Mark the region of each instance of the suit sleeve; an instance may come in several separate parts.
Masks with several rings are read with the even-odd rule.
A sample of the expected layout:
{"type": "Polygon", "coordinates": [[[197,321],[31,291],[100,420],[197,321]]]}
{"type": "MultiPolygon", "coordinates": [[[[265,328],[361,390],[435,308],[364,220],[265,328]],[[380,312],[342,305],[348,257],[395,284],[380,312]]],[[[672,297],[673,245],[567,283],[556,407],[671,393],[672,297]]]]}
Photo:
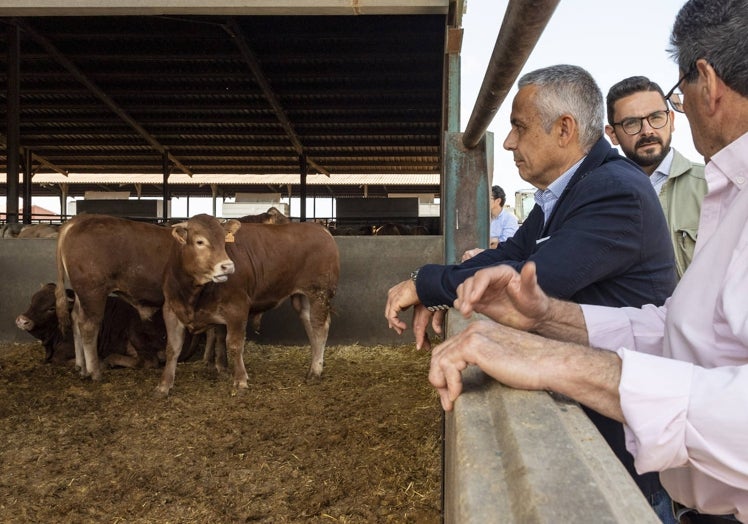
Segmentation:
{"type": "Polygon", "coordinates": [[[427,306],[450,307],[456,298],[456,288],[465,280],[482,268],[500,264],[507,264],[519,270],[530,255],[538,232],[542,228],[544,219],[542,209],[536,205],[513,237],[502,243],[496,249],[487,249],[476,256],[459,265],[447,265],[427,264],[420,269],[416,283],[417,292],[421,303],[427,306]]]}
{"type": "Polygon", "coordinates": [[[494,250],[487,250],[462,264],[451,266],[428,265],[423,267],[419,273],[417,284],[418,297],[425,306],[451,306],[455,299],[457,286],[482,268],[498,264],[507,264],[519,271],[528,259],[536,263],[539,285],[549,296],[569,300],[580,290],[590,285],[623,274],[642,260],[642,250],[651,248],[651,242],[645,243],[644,224],[658,212],[660,220],[664,220],[653,190],[639,185],[622,182],[623,177],[597,176],[587,184],[579,184],[558,203],[548,229],[543,232],[543,212],[537,205],[514,236],[494,250]],[[652,190],[652,197],[643,202],[641,191],[652,190]]]}

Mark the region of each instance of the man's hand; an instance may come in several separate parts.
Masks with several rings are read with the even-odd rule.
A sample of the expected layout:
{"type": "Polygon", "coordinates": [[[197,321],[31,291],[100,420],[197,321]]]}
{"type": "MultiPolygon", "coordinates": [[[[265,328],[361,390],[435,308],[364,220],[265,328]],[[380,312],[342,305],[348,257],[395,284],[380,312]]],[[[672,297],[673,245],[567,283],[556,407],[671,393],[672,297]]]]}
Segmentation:
{"type": "Polygon", "coordinates": [[[478,365],[484,372],[506,385],[521,389],[542,389],[546,386],[541,379],[541,355],[545,353],[544,346],[550,342],[541,337],[512,329],[486,320],[471,323],[465,330],[435,347],[432,353],[429,380],[439,393],[442,407],[449,412],[462,390],[462,379],[461,372],[470,364],[478,365]]]}
{"type": "Polygon", "coordinates": [[[414,281],[408,279],[397,284],[389,289],[385,309],[385,317],[388,321],[388,327],[395,330],[399,335],[407,328],[407,324],[399,318],[398,314],[412,306],[420,304],[414,281]]]}
{"type": "Polygon", "coordinates": [[[417,349],[425,348],[430,351],[431,345],[426,330],[430,321],[434,330],[438,334],[442,334],[445,315],[444,311],[433,313],[421,304],[418,298],[415,283],[409,279],[398,284],[389,289],[387,302],[385,308],[385,316],[388,321],[388,327],[400,334],[407,328],[407,324],[399,318],[399,313],[407,309],[411,306],[414,306],[413,326],[417,349]]]}
{"type": "Polygon", "coordinates": [[[469,259],[484,251],[484,249],[480,248],[473,248],[475,249],[471,249],[464,252],[461,258],[461,262],[464,262],[469,259]]]}
{"type": "Polygon", "coordinates": [[[526,331],[534,330],[547,316],[550,308],[550,300],[538,285],[534,263],[527,262],[519,275],[512,267],[505,265],[492,266],[481,270],[458,286],[454,307],[467,317],[474,311],[485,315],[502,324],[526,331]]]}
{"type": "Polygon", "coordinates": [[[442,406],[446,411],[452,410],[455,401],[462,391],[463,386],[461,372],[470,364],[477,365],[482,371],[505,385],[519,389],[534,390],[550,390],[567,396],[617,421],[624,422],[618,390],[621,378],[621,360],[615,352],[593,349],[587,346],[553,340],[484,320],[471,323],[465,330],[435,347],[432,353],[429,380],[439,393],[442,406]]]}
{"type": "Polygon", "coordinates": [[[429,311],[425,306],[419,304],[414,307],[413,326],[416,344],[417,349],[431,350],[431,344],[426,330],[430,320],[433,331],[439,335],[443,333],[444,320],[446,312],[442,310],[434,312],[429,311]]]}

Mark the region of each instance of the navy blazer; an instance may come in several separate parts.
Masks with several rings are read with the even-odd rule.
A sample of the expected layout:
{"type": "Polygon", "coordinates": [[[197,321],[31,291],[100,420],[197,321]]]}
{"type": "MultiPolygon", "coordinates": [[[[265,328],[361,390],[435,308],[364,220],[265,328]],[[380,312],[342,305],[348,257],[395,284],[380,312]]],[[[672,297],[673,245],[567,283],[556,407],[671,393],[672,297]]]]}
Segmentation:
{"type": "Polygon", "coordinates": [[[457,286],[482,268],[506,263],[519,271],[528,259],[536,263],[539,286],[550,296],[579,303],[621,307],[628,306],[638,307],[650,303],[661,305],[671,295],[676,283],[673,253],[665,217],[657,196],[646,174],[635,164],[619,154],[602,137],[594,146],[571,178],[545,225],[543,209],[536,205],[514,236],[494,249],[488,249],[459,265],[425,265],[420,269],[416,283],[419,299],[425,306],[451,306],[456,296],[457,286]]]}

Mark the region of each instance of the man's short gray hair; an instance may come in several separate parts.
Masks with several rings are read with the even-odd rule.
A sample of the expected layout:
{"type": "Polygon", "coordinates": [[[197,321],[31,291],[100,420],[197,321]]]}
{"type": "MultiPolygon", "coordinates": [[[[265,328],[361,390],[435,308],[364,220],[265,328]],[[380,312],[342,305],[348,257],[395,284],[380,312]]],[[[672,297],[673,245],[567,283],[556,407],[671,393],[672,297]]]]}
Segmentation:
{"type": "Polygon", "coordinates": [[[693,81],[696,77],[696,72],[693,68],[698,59],[705,59],[713,68],[726,85],[743,96],[748,98],[748,0],[690,0],[681,9],[677,15],[671,35],[669,52],[677,62],[681,71],[688,74],[685,81],[693,81]]]}
{"type": "Polygon", "coordinates": [[[603,136],[603,94],[590,74],[583,68],[572,65],[556,65],[533,71],[522,76],[517,84],[520,88],[530,85],[539,86],[536,96],[536,103],[545,132],[550,132],[553,124],[561,115],[568,114],[574,118],[579,129],[580,145],[586,153],[603,136]]]}

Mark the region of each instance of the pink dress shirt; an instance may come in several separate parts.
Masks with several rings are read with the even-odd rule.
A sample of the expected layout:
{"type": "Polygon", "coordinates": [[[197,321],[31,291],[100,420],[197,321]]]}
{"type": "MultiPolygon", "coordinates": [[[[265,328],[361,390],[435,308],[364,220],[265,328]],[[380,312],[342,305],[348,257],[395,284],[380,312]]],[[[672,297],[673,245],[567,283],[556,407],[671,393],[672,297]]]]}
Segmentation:
{"type": "Polygon", "coordinates": [[[703,201],[694,259],[671,297],[662,307],[614,308],[582,306],[592,346],[616,351],[622,359],[623,367],[619,391],[624,415],[628,449],[633,454],[638,472],[659,471],[662,483],[674,500],[708,514],[733,514],[742,522],[748,522],[748,189],[748,132],[714,155],[705,170],[709,191],[703,201]]]}

